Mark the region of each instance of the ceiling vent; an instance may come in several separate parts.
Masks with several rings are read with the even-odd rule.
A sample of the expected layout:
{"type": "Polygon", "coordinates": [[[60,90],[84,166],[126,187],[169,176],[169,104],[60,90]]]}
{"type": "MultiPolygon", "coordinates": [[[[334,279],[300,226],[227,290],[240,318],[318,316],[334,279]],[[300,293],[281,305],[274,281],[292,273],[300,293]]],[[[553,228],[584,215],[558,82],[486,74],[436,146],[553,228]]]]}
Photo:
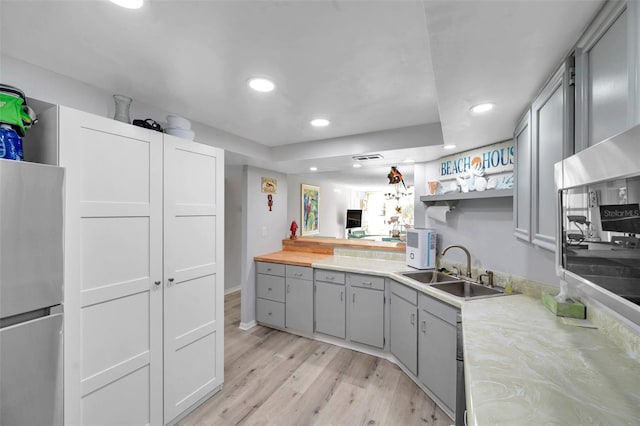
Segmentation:
{"type": "Polygon", "coordinates": [[[365,155],[361,155],[353,156],[352,158],[355,160],[360,161],[364,161],[377,159],[381,159],[384,157],[380,154],[367,154],[365,155]]]}

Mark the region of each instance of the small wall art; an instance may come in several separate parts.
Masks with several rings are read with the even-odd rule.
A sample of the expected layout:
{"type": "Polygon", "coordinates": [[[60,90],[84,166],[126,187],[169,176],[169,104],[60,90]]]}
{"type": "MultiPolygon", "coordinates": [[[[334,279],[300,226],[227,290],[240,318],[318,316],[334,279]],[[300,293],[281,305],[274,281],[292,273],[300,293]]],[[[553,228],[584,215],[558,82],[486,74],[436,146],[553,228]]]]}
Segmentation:
{"type": "Polygon", "coordinates": [[[319,233],[319,197],[320,187],[304,184],[303,184],[301,186],[301,205],[302,219],[301,234],[302,236],[315,234],[319,233]]]}
{"type": "Polygon", "coordinates": [[[274,194],[277,193],[277,179],[268,177],[261,177],[261,192],[264,193],[274,194]]]}

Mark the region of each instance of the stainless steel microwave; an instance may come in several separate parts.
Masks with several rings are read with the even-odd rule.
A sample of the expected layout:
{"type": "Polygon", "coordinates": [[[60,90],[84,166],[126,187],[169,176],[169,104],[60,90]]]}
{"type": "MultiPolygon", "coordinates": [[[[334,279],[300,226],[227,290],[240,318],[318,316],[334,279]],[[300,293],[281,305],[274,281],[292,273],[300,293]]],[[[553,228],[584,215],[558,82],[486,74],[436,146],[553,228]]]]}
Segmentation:
{"type": "Polygon", "coordinates": [[[555,180],[558,197],[557,212],[556,264],[558,275],[570,284],[573,291],[598,301],[636,324],[640,325],[640,125],[588,148],[555,164],[555,180]]]}

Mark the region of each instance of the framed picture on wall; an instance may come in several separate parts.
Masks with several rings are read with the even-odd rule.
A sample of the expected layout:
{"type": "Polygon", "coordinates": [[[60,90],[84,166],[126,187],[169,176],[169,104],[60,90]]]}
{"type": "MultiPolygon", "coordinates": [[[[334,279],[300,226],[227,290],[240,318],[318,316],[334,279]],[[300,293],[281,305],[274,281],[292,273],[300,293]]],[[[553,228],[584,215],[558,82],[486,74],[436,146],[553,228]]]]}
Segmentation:
{"type": "Polygon", "coordinates": [[[301,226],[301,236],[316,234],[319,233],[319,194],[320,188],[316,186],[301,184],[301,211],[302,215],[301,226]]]}

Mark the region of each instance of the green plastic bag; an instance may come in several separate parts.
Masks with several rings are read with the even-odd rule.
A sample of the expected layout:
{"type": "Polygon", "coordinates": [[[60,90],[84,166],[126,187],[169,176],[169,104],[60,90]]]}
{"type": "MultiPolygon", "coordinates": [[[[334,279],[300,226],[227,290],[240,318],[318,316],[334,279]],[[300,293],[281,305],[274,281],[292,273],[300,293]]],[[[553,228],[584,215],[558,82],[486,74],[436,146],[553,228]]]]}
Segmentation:
{"type": "Polygon", "coordinates": [[[27,112],[23,108],[24,101],[22,98],[6,94],[7,93],[0,93],[0,123],[11,125],[18,134],[23,137],[26,131],[25,122],[28,127],[31,123],[31,118],[27,112]]]}

